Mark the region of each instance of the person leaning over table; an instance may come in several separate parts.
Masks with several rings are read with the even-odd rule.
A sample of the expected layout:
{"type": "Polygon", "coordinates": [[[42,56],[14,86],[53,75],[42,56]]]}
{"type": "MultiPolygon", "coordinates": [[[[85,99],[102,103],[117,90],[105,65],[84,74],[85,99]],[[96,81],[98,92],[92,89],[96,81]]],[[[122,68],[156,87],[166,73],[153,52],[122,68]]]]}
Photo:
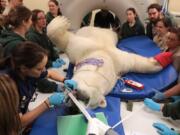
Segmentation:
{"type": "Polygon", "coordinates": [[[48,56],[47,51],[35,43],[26,41],[20,44],[13,50],[11,55],[1,60],[0,64],[1,74],[7,73],[15,82],[17,86],[19,95],[19,111],[21,123],[23,127],[27,126],[28,125],[34,121],[38,116],[48,109],[49,109],[49,107],[53,105],[57,106],[65,102],[64,101],[65,96],[62,92],[61,93],[62,89],[60,85],[58,85],[57,92],[55,93],[37,107],[33,110],[28,112],[28,105],[33,95],[36,90],[36,83],[39,79],[47,77],[60,82],[63,82],[65,86],[69,87],[72,89],[76,89],[77,85],[76,81],[70,80],[65,80],[65,78],[54,71],[52,70],[46,70],[45,66],[48,60],[48,56]]]}
{"type": "MultiPolygon", "coordinates": [[[[177,101],[172,103],[164,104],[162,105],[152,100],[152,99],[147,98],[144,100],[144,104],[149,108],[154,111],[162,112],[164,117],[170,117],[174,120],[180,119],[180,100],[177,101]]],[[[155,122],[157,123],[153,123],[153,128],[154,126],[157,130],[157,132],[161,135],[179,135],[180,133],[179,133],[176,131],[170,128],[164,124],[163,123],[155,122]]]]}
{"type": "Polygon", "coordinates": [[[172,54],[172,63],[176,70],[179,75],[177,84],[171,88],[170,88],[164,92],[159,92],[155,93],[155,94],[152,98],[153,100],[158,101],[165,100],[163,99],[169,98],[175,96],[179,96],[180,94],[180,28],[171,28],[169,31],[169,33],[167,37],[166,42],[167,47],[168,47],[166,51],[168,52],[172,52],[173,56],[172,54]]]}
{"type": "MultiPolygon", "coordinates": [[[[176,85],[165,92],[164,93],[158,92],[156,92],[154,96],[150,99],[148,98],[144,100],[144,104],[149,108],[155,111],[157,111],[162,112],[165,117],[170,117],[175,120],[178,119],[180,119],[180,98],[178,98],[172,103],[170,103],[162,105],[156,102],[157,101],[160,101],[173,96],[178,96],[180,93],[180,79],[179,77],[178,84],[176,84],[176,85]],[[153,101],[154,99],[155,101],[153,101]]],[[[166,44],[168,48],[167,48],[166,52],[171,52],[172,54],[172,63],[179,74],[180,72],[180,59],[179,61],[180,53],[180,28],[170,28],[169,33],[167,37],[166,44]]],[[[164,124],[160,123],[154,123],[153,125],[157,130],[157,132],[161,135],[179,135],[179,133],[176,133],[178,132],[171,129],[164,124]]]]}

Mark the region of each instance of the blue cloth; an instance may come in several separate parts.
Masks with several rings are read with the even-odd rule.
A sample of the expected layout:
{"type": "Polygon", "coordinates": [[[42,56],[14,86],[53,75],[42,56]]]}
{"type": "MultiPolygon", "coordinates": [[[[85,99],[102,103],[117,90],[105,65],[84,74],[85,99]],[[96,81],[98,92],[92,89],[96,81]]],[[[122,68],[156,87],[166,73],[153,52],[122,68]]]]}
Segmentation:
{"type": "MultiPolygon", "coordinates": [[[[62,106],[58,108],[52,108],[52,109],[45,112],[42,115],[37,118],[32,127],[32,131],[31,131],[30,135],[58,135],[57,130],[57,116],[67,115],[67,111],[65,107],[63,106],[62,106]]],[[[109,125],[112,126],[114,125],[121,120],[120,113],[120,100],[117,98],[108,96],[106,97],[107,103],[107,107],[105,108],[98,108],[92,111],[96,113],[97,112],[104,112],[105,116],[107,119],[109,125]]],[[[115,128],[115,129],[120,135],[124,135],[124,130],[122,125],[120,125],[115,128]]]]}

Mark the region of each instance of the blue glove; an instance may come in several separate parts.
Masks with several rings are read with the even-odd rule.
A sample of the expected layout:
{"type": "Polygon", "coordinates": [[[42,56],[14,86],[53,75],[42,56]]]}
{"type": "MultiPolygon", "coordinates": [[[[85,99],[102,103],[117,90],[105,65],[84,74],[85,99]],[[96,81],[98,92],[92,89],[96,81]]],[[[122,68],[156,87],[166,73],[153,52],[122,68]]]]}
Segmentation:
{"type": "Polygon", "coordinates": [[[64,65],[65,64],[64,60],[63,60],[59,58],[57,59],[55,59],[57,60],[52,62],[52,67],[54,68],[58,68],[64,65]]]}
{"type": "Polygon", "coordinates": [[[65,65],[66,64],[64,60],[59,58],[55,60],[61,64],[61,65],[65,65]]]}
{"type": "Polygon", "coordinates": [[[152,99],[147,98],[144,100],[144,104],[149,108],[154,111],[160,111],[161,109],[161,108],[160,104],[157,103],[152,100],[152,99]]]}
{"type": "Polygon", "coordinates": [[[65,87],[69,88],[69,89],[73,90],[77,89],[77,82],[73,80],[65,80],[64,83],[65,87]]]}
{"type": "Polygon", "coordinates": [[[49,100],[50,105],[58,106],[62,104],[63,102],[64,104],[65,96],[62,92],[56,92],[48,98],[49,100]]]}
{"type": "Polygon", "coordinates": [[[166,98],[164,94],[161,92],[156,92],[154,96],[151,98],[155,101],[160,101],[165,99],[166,98]]]}
{"type": "Polygon", "coordinates": [[[178,135],[178,133],[173,130],[172,130],[165,125],[166,124],[158,123],[154,123],[153,126],[154,127],[158,130],[156,131],[161,135],[178,135]]]}
{"type": "Polygon", "coordinates": [[[61,63],[57,62],[58,61],[53,61],[52,64],[53,69],[54,68],[58,68],[62,66],[61,63]]]}

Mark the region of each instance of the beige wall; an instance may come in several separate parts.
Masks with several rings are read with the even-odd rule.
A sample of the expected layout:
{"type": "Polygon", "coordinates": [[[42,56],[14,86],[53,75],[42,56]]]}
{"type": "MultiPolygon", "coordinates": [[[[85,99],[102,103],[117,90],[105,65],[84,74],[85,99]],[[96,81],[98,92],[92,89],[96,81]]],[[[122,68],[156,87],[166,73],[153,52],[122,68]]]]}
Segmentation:
{"type": "Polygon", "coordinates": [[[175,13],[180,14],[180,0],[170,0],[169,5],[169,9],[170,11],[175,13]]]}
{"type": "Polygon", "coordinates": [[[24,0],[23,2],[25,6],[31,9],[31,10],[36,9],[40,9],[46,12],[48,11],[48,0],[24,0]]]}

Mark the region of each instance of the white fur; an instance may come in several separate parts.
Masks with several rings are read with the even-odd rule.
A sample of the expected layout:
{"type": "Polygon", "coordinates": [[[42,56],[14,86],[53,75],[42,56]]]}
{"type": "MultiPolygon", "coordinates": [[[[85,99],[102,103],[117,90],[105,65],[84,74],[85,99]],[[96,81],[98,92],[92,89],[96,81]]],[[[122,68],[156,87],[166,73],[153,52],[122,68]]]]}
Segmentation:
{"type": "Polygon", "coordinates": [[[125,52],[120,50],[116,48],[117,41],[117,37],[115,33],[110,30],[106,29],[91,27],[92,26],[85,27],[80,29],[75,33],[68,31],[70,25],[68,21],[65,17],[57,17],[47,26],[47,33],[52,42],[57,45],[60,49],[65,51],[69,58],[72,63],[76,64],[85,60],[86,59],[91,58],[102,59],[104,62],[103,66],[98,67],[98,66],[87,64],[84,65],[74,71],[73,80],[77,81],[80,94],[89,99],[88,107],[95,108],[98,106],[102,107],[106,107],[106,101],[104,96],[110,92],[114,86],[117,80],[118,75],[121,75],[130,71],[145,73],[148,72],[155,72],[161,70],[162,68],[156,60],[152,58],[147,58],[134,54],[125,52]]]}

